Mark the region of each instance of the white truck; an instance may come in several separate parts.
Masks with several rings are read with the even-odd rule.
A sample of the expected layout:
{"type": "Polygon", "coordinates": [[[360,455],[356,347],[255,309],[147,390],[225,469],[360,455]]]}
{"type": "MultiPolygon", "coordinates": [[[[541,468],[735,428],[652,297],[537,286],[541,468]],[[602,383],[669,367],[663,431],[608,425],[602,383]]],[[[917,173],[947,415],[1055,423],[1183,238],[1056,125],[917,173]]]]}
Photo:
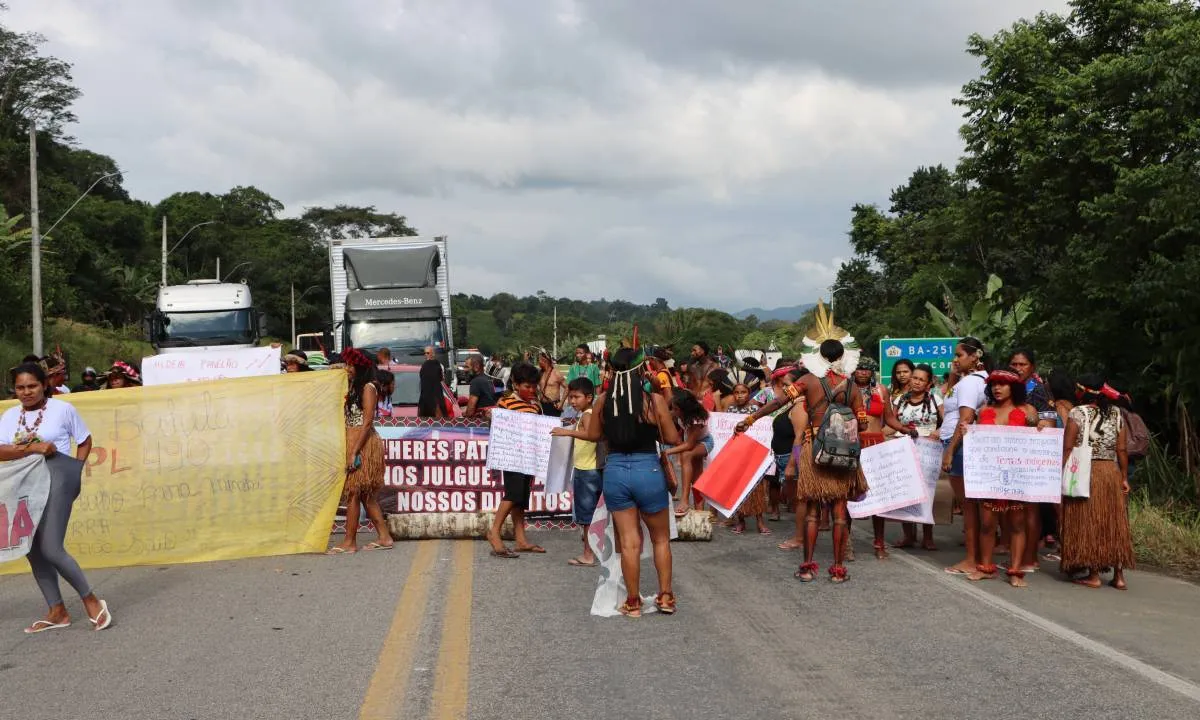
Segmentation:
{"type": "Polygon", "coordinates": [[[424,359],[424,349],[432,346],[436,357],[446,369],[447,381],[453,386],[454,338],[449,286],[446,236],[429,238],[409,237],[333,240],[329,247],[330,272],[335,351],[353,347],[372,353],[388,347],[395,363],[419,365],[424,359]]]}
{"type": "Polygon", "coordinates": [[[256,347],[260,338],[260,318],[254,307],[249,286],[241,283],[225,283],[211,279],[200,279],[182,285],[164,286],[159,289],[155,310],[148,319],[149,341],[157,353],[198,352],[256,347]]]}

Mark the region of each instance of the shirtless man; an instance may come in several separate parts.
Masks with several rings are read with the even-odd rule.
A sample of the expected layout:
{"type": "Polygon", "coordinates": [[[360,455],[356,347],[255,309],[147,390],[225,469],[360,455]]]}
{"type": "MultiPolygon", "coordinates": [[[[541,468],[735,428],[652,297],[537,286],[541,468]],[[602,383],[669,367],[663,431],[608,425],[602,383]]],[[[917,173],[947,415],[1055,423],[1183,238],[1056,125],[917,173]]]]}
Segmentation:
{"type": "Polygon", "coordinates": [[[698,396],[703,392],[704,381],[712,371],[717,369],[721,366],[711,357],[709,347],[704,341],[699,341],[691,348],[691,358],[688,363],[689,377],[689,389],[698,396]]]}
{"type": "MultiPolygon", "coordinates": [[[[834,564],[829,570],[830,580],[840,584],[849,578],[844,564],[849,538],[847,499],[857,497],[867,490],[856,469],[844,469],[815,465],[811,445],[812,435],[820,428],[828,405],[827,396],[831,396],[837,403],[849,405],[855,413],[861,430],[865,428],[862,396],[852,388],[848,377],[831,368],[824,377],[806,374],[786,389],[783,396],[768,403],[736,426],[736,432],[743,432],[759,419],[768,416],[792,400],[796,401],[790,413],[796,432],[795,445],[785,471],[786,478],[797,478],[797,501],[805,504],[804,513],[796,512],[796,534],[803,546],[804,561],[794,575],[803,582],[813,582],[819,567],[813,560],[822,503],[833,503],[833,534],[834,564]]],[[[819,351],[822,358],[836,368],[846,351],[841,341],[829,339],[821,343],[819,351]]]]}
{"type": "Polygon", "coordinates": [[[560,371],[556,367],[553,360],[544,349],[538,356],[538,366],[541,372],[540,378],[538,382],[538,394],[543,414],[557,416],[561,414],[566,392],[566,380],[560,371]]]}

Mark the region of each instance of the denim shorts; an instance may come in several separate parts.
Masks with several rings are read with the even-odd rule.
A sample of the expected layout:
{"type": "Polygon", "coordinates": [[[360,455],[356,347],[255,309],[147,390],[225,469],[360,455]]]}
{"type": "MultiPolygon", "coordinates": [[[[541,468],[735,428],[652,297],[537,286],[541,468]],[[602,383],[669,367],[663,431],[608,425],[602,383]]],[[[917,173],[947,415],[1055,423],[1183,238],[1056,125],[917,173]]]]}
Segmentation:
{"type": "Polygon", "coordinates": [[[581,525],[590,525],[603,488],[603,475],[601,470],[589,470],[575,469],[573,475],[573,494],[572,498],[574,522],[581,525]]]}
{"type": "Polygon", "coordinates": [[[634,508],[648,514],[660,512],[669,506],[669,497],[665,479],[658,455],[653,453],[637,453],[631,454],[609,453],[603,475],[603,492],[607,508],[612,511],[634,508]]]}
{"type": "Polygon", "coordinates": [[[700,442],[706,449],[708,456],[712,454],[714,447],[714,441],[711,434],[705,436],[700,442]]]}
{"type": "Polygon", "coordinates": [[[773,484],[779,486],[783,484],[785,479],[785,470],[792,453],[775,454],[775,474],[772,476],[768,476],[773,484]]]}
{"type": "MultiPolygon", "coordinates": [[[[952,458],[951,468],[948,474],[954,477],[963,477],[964,473],[963,458],[963,453],[964,441],[961,438],[952,458]]],[[[943,449],[948,448],[950,441],[948,440],[942,440],[943,449]]]]}

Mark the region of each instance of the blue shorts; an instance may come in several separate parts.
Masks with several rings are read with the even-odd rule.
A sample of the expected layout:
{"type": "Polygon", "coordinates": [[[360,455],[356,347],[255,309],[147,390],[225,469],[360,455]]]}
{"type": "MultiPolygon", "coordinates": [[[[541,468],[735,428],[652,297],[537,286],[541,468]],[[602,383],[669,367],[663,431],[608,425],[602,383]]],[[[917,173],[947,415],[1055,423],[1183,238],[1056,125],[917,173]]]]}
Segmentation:
{"type": "Polygon", "coordinates": [[[712,454],[714,446],[714,442],[713,438],[711,434],[705,436],[700,442],[706,449],[708,455],[712,454]]]}
{"type": "Polygon", "coordinates": [[[573,475],[573,494],[572,498],[574,522],[581,525],[590,525],[603,488],[603,475],[601,470],[589,470],[575,469],[573,475]]]}
{"type": "MultiPolygon", "coordinates": [[[[954,477],[964,477],[963,452],[964,443],[961,439],[953,455],[952,459],[951,468],[948,474],[954,477]]],[[[951,442],[947,440],[942,440],[943,449],[948,447],[951,442]]]]}
{"type": "Polygon", "coordinates": [[[775,474],[770,477],[772,483],[776,485],[781,485],[784,483],[786,467],[791,457],[791,453],[775,454],[775,474]]]}
{"type": "Polygon", "coordinates": [[[620,453],[610,453],[607,458],[603,478],[603,492],[607,508],[612,512],[634,508],[648,514],[653,514],[666,509],[670,503],[665,477],[657,454],[649,453],[624,454],[620,453]]]}

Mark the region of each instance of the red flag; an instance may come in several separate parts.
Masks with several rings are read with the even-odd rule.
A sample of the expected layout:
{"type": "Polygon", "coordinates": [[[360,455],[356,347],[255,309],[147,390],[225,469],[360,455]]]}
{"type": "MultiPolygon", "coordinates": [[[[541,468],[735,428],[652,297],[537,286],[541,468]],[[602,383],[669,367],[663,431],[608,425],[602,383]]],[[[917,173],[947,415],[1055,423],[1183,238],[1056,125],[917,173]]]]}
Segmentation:
{"type": "Polygon", "coordinates": [[[748,486],[757,480],[757,474],[770,450],[761,443],[745,434],[736,434],[726,443],[717,456],[708,466],[694,485],[694,490],[724,508],[735,509],[745,494],[748,486]]]}

